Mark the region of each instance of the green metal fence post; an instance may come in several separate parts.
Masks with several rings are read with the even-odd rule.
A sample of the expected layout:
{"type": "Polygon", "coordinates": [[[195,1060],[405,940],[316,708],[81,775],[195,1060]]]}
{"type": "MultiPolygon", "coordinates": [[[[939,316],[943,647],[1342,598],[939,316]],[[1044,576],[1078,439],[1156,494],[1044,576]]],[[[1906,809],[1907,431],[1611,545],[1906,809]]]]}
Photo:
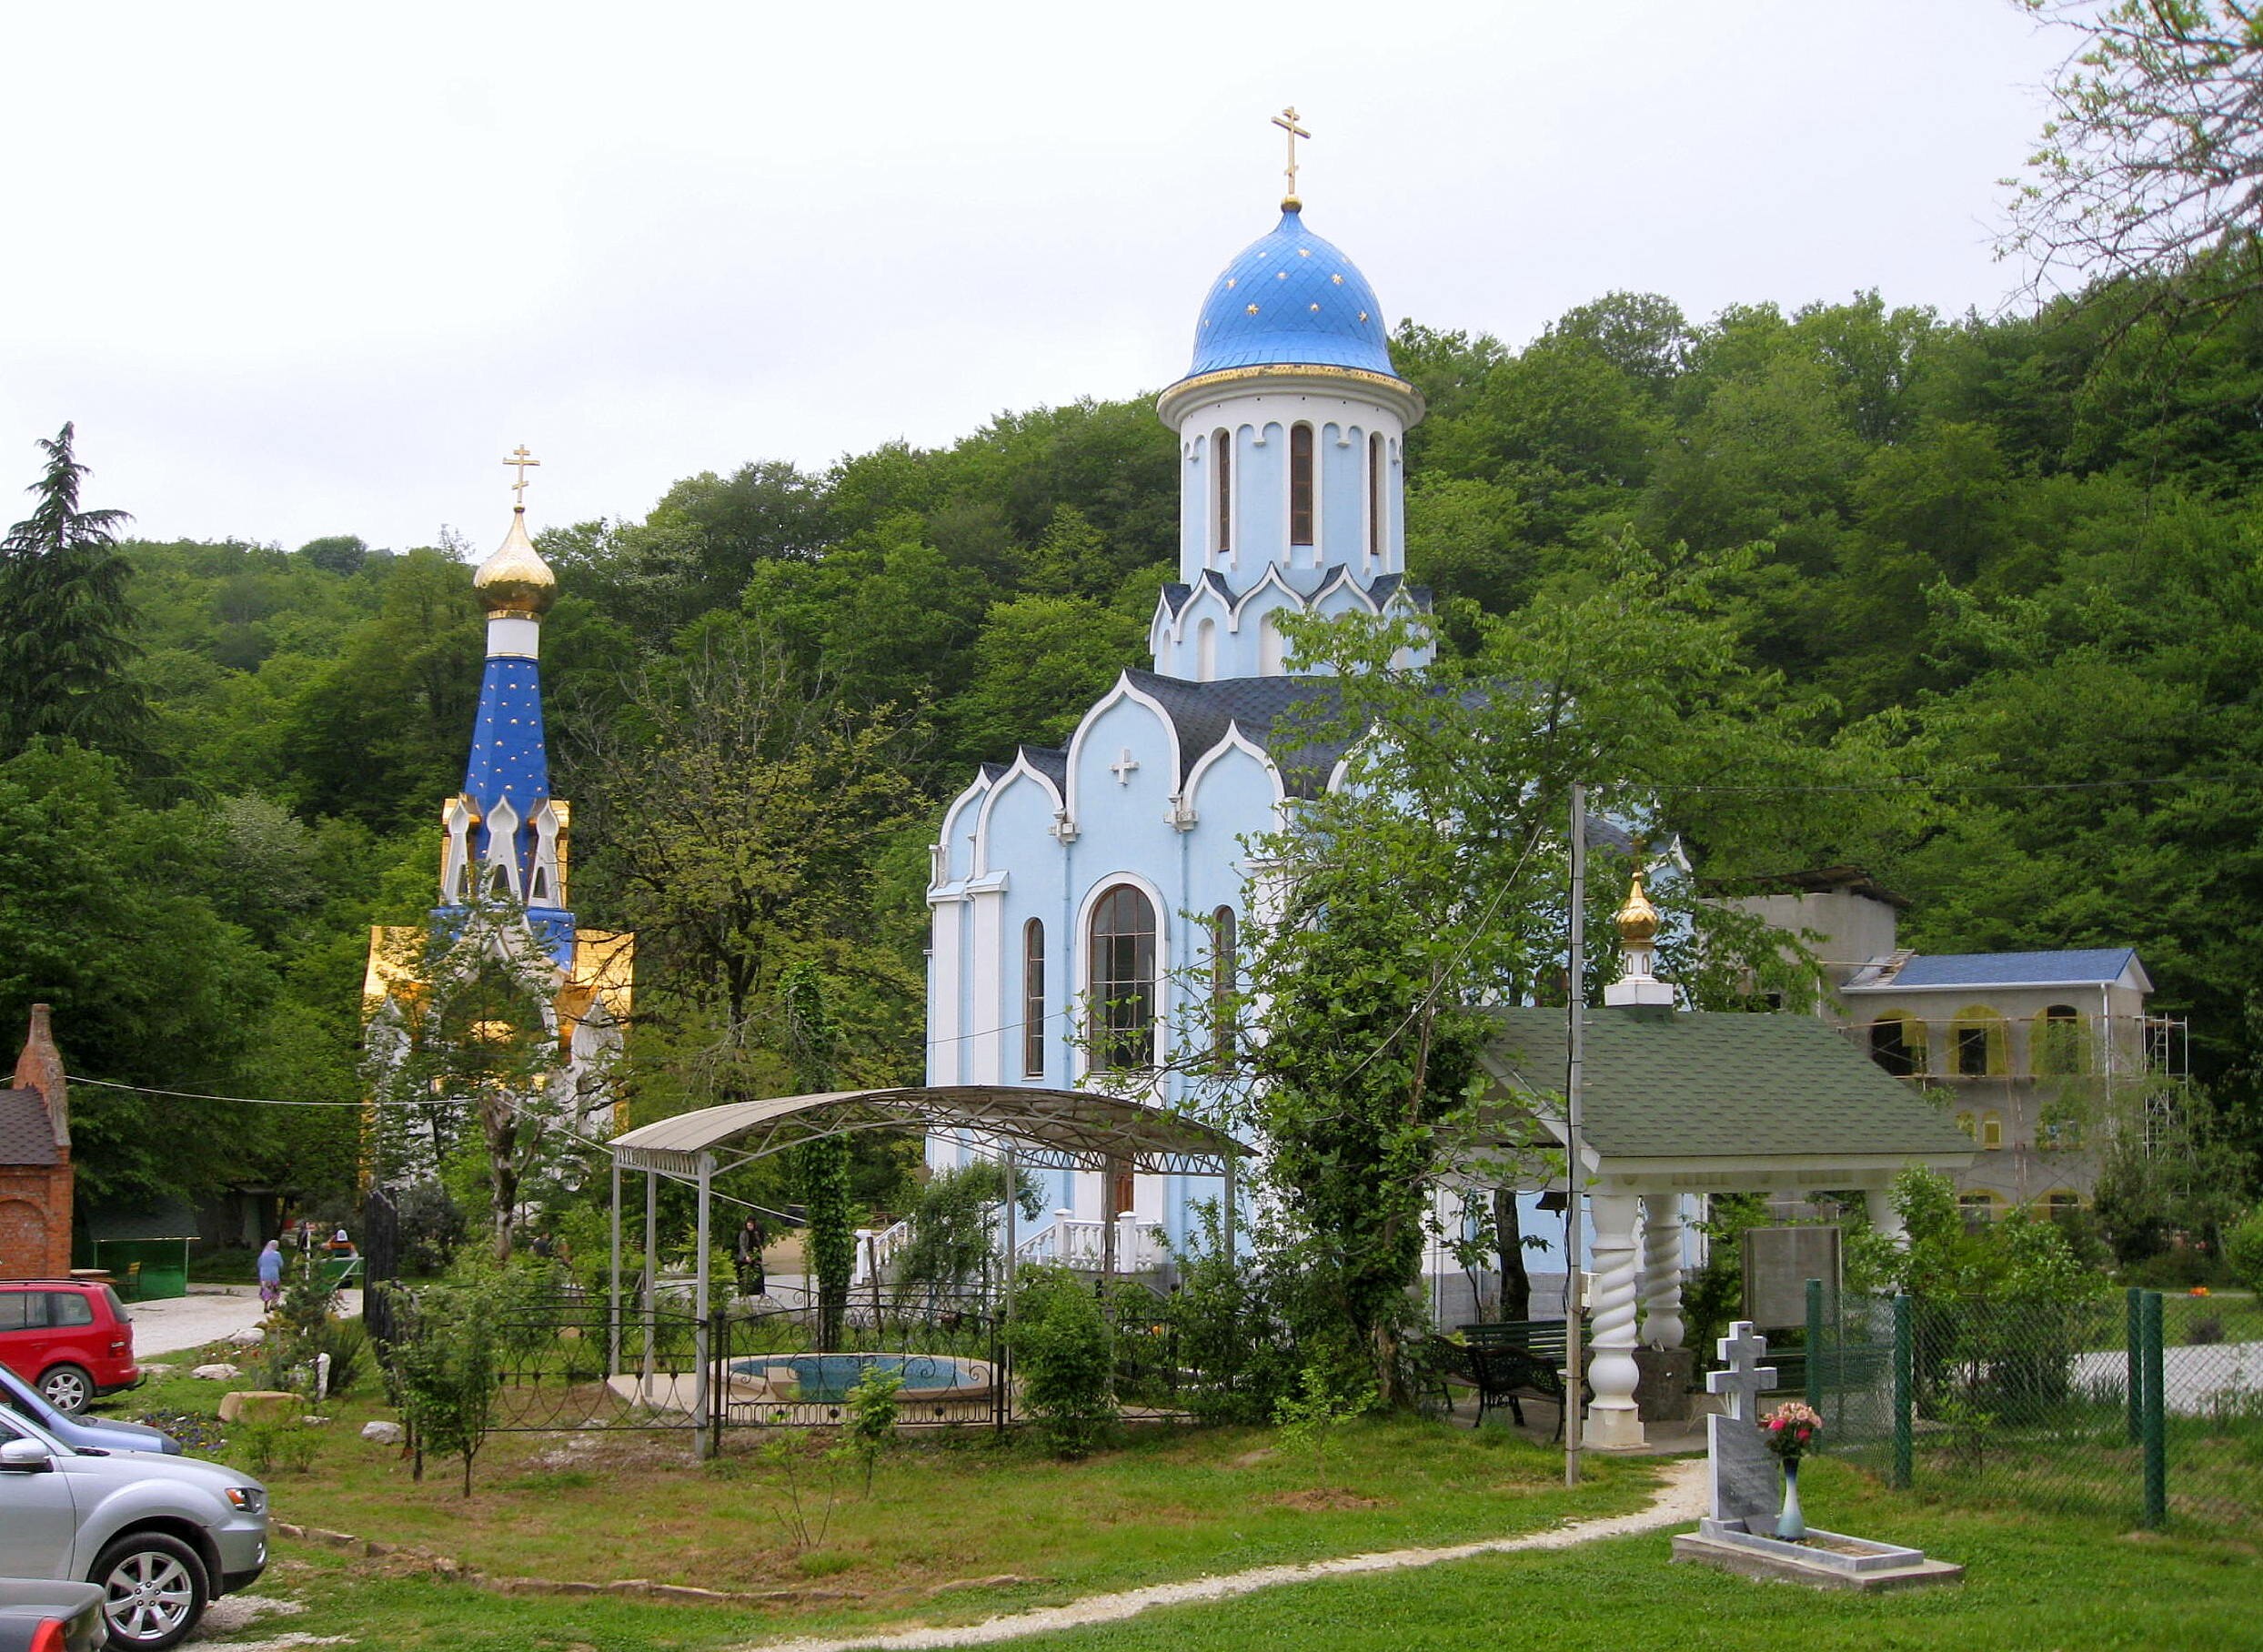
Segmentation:
{"type": "Polygon", "coordinates": [[[2143,1526],[2156,1530],[2166,1523],[2166,1450],[2163,1379],[2163,1297],[2159,1292],[2147,1292],[2143,1300],[2142,1321],[2144,1501],[2143,1526]]]}
{"type": "Polygon", "coordinates": [[[1806,1403],[1820,1412],[1822,1402],[1822,1348],[1824,1337],[1823,1281],[1810,1278],[1805,1284],[1806,1346],[1805,1362],[1806,1403]]]}
{"type": "Polygon", "coordinates": [[[1892,1301],[1893,1353],[1892,1388],[1894,1408],[1892,1486],[1906,1490],[1913,1482],[1914,1455],[1914,1316],[1911,1300],[1906,1294],[1896,1294],[1892,1301]]]}
{"type": "Polygon", "coordinates": [[[2126,1405],[2127,1438],[2133,1444],[2141,1442],[2143,1408],[2142,1316],[2143,1288],[2132,1286],[2126,1290],[2127,1334],[2127,1351],[2126,1405]]]}

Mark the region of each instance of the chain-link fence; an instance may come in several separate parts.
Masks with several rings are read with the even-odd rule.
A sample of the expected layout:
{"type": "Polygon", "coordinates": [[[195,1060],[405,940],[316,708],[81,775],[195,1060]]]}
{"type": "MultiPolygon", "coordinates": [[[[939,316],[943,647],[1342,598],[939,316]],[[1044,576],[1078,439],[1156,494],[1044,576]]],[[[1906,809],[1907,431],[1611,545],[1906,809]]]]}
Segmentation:
{"type": "Polygon", "coordinates": [[[2003,1503],[2158,1526],[2172,1520],[2217,1528],[2251,1528],[2263,1519],[2263,1315],[2249,1305],[2142,1292],[2077,1303],[1983,1302],[1938,1297],[1834,1297],[1818,1284],[1810,1288],[1806,1382],[1809,1402],[1824,1414],[1829,1449],[1894,1484],[1944,1501],[2003,1503]]]}

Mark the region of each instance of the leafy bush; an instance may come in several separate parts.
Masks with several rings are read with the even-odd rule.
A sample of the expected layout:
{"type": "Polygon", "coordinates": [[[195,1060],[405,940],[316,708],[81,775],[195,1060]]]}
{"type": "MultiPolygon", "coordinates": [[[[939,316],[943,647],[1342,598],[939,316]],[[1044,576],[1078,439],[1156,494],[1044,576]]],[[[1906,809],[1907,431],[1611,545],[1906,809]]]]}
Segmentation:
{"type": "Polygon", "coordinates": [[[420,1478],[425,1453],[455,1456],[461,1461],[463,1496],[469,1496],[474,1463],[492,1427],[503,1368],[498,1325],[514,1285],[508,1273],[461,1265],[454,1276],[417,1292],[413,1315],[389,1350],[397,1402],[416,1450],[416,1476],[420,1478]]]}
{"type": "Polygon", "coordinates": [[[1325,1462],[1329,1446],[1345,1426],[1373,1405],[1375,1395],[1372,1386],[1353,1391],[1336,1387],[1323,1366],[1313,1364],[1303,1368],[1297,1394],[1282,1395],[1274,1405],[1273,1418],[1284,1449],[1313,1452],[1314,1489],[1325,1489],[1325,1462]]]}
{"type": "Polygon", "coordinates": [[[2224,1237],[2224,1255],[2231,1273],[2238,1282],[2263,1298],[2263,1206],[2258,1206],[2226,1231],[2224,1237]]]}
{"type": "Polygon", "coordinates": [[[862,1466],[863,1494],[869,1499],[876,1468],[882,1456],[894,1446],[900,1408],[897,1396],[904,1383],[900,1370],[869,1365],[846,1397],[847,1419],[844,1430],[843,1448],[862,1466]]]}
{"type": "Polygon", "coordinates": [[[1091,1286],[1068,1268],[1049,1264],[1024,1266],[1014,1282],[1009,1342],[1021,1383],[1023,1402],[1038,1421],[1040,1435],[1059,1456],[1074,1458],[1090,1453],[1105,1436],[1118,1412],[1113,1389],[1113,1336],[1091,1286]]]}

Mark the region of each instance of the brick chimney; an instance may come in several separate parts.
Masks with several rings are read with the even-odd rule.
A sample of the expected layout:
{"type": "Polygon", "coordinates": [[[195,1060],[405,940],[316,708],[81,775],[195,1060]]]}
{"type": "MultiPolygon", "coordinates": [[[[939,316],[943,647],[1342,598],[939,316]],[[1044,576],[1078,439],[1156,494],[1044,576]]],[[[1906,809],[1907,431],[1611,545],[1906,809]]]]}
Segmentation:
{"type": "Polygon", "coordinates": [[[70,1145],[67,1114],[67,1090],[64,1062],[52,1035],[50,1005],[44,1003],[32,1004],[27,1039],[15,1065],[12,1081],[15,1087],[34,1089],[41,1094],[52,1121],[56,1146],[66,1151],[70,1145]]]}

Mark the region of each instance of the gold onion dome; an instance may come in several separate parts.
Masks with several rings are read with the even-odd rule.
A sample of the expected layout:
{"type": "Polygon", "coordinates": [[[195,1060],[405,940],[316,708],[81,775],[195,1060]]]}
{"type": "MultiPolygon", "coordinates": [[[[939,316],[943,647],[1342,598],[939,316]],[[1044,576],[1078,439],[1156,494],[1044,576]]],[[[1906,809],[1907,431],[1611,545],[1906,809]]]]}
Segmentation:
{"type": "Polygon", "coordinates": [[[1647,944],[1655,939],[1660,926],[1660,914],[1645,895],[1639,871],[1634,877],[1627,900],[1616,914],[1615,921],[1622,942],[1632,944],[1647,944]]]}
{"type": "Polygon", "coordinates": [[[511,527],[500,548],[478,569],[474,582],[474,590],[489,614],[538,615],[548,610],[557,598],[555,575],[535,548],[526,530],[523,507],[515,508],[511,527]]]}

